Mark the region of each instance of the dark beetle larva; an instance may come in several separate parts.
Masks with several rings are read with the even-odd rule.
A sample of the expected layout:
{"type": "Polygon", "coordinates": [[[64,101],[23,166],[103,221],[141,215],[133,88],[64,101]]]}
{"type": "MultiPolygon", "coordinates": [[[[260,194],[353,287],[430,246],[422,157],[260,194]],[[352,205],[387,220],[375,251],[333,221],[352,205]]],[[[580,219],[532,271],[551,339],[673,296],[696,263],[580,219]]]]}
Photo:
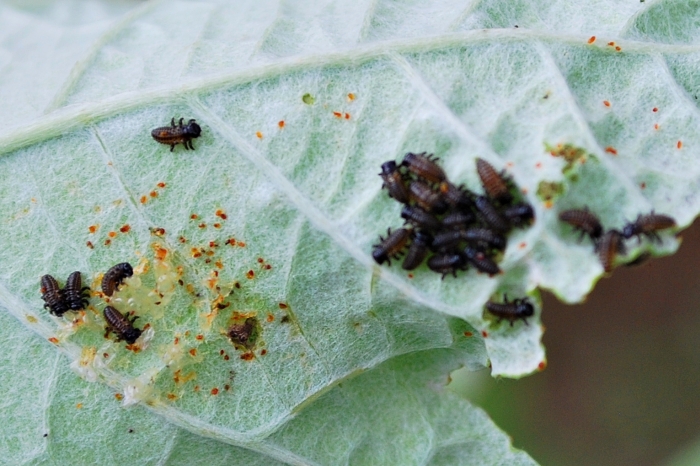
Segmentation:
{"type": "Polygon", "coordinates": [[[411,172],[431,183],[439,183],[445,180],[446,176],[442,168],[434,162],[440,159],[434,158],[432,154],[428,155],[424,152],[420,154],[407,153],[404,158],[402,165],[406,166],[410,172],[411,172]]]}
{"type": "Polygon", "coordinates": [[[488,248],[494,248],[500,250],[504,250],[506,246],[506,241],[505,237],[496,232],[487,228],[470,228],[462,232],[462,238],[469,242],[475,243],[480,246],[484,246],[488,248]]]}
{"type": "Polygon", "coordinates": [[[227,335],[233,344],[243,346],[249,349],[253,347],[256,339],[256,329],[257,319],[253,317],[249,317],[241,324],[235,324],[230,327],[227,332],[227,335]]]}
{"type": "Polygon", "coordinates": [[[456,276],[456,270],[464,270],[466,264],[463,256],[459,254],[446,254],[444,255],[435,255],[429,258],[428,263],[428,267],[433,271],[442,274],[442,280],[447,274],[452,273],[455,278],[456,276]]]}
{"type": "Polygon", "coordinates": [[[491,203],[489,198],[482,196],[478,196],[475,201],[475,204],[484,221],[491,227],[501,232],[510,230],[510,226],[508,222],[496,209],[491,203]]]}
{"type": "Polygon", "coordinates": [[[462,187],[458,187],[447,181],[442,181],[439,186],[439,190],[446,202],[452,206],[462,210],[471,209],[473,205],[472,197],[469,192],[462,187]]]}
{"type": "Polygon", "coordinates": [[[414,236],[405,258],[402,264],[402,268],[405,270],[413,270],[422,263],[426,256],[433,239],[431,235],[425,232],[417,231],[414,236]]]}
{"type": "Polygon", "coordinates": [[[464,255],[468,261],[480,271],[486,273],[491,276],[501,273],[501,270],[495,262],[483,252],[471,247],[467,247],[464,251],[464,255]]]}
{"type": "Polygon", "coordinates": [[[104,317],[108,324],[106,337],[111,329],[113,331],[117,334],[117,341],[125,340],[129,344],[133,344],[140,336],[142,332],[141,330],[133,326],[134,321],[139,317],[135,316],[131,319],[127,318],[118,310],[111,306],[106,306],[103,312],[104,317]]]}
{"type": "Polygon", "coordinates": [[[532,206],[527,203],[519,203],[504,209],[503,214],[514,227],[523,227],[531,224],[534,219],[534,212],[532,206]]]}
{"type": "Polygon", "coordinates": [[[464,229],[475,220],[474,215],[470,212],[454,212],[444,216],[441,222],[444,229],[464,229]]]}
{"type": "Polygon", "coordinates": [[[481,180],[482,185],[487,195],[492,199],[504,202],[508,202],[512,199],[512,195],[510,194],[507,180],[502,173],[499,174],[491,164],[480,158],[476,158],[477,172],[481,180]]]}
{"type": "Polygon", "coordinates": [[[102,291],[107,296],[111,296],[117,290],[119,285],[123,282],[123,280],[133,275],[133,271],[132,267],[129,263],[123,262],[125,263],[120,263],[110,268],[104,275],[101,284],[102,291]]]}
{"type": "Polygon", "coordinates": [[[419,207],[415,206],[404,206],[401,212],[401,217],[405,219],[409,223],[410,223],[417,227],[424,228],[427,230],[433,231],[440,228],[440,221],[434,216],[426,212],[419,207]]]}
{"type": "Polygon", "coordinates": [[[656,232],[658,231],[676,226],[675,220],[669,216],[660,214],[656,214],[652,211],[650,214],[638,216],[635,222],[630,222],[623,228],[622,235],[626,240],[636,235],[639,241],[642,234],[646,235],[649,239],[661,242],[660,238],[656,232]]]}
{"type": "Polygon", "coordinates": [[[180,118],[178,125],[176,127],[174,118],[171,119],[171,126],[158,127],[152,130],[151,135],[157,142],[171,146],[171,153],[174,149],[175,145],[182,143],[186,150],[189,149],[195,150],[192,144],[192,139],[201,136],[201,127],[196,123],[194,119],[190,119],[187,125],[183,127],[183,122],[184,118],[180,118]]]}
{"type": "Polygon", "coordinates": [[[526,319],[534,314],[534,308],[527,298],[517,299],[511,302],[508,301],[507,295],[504,295],[504,303],[497,303],[489,300],[486,304],[486,309],[492,314],[498,318],[498,323],[505,319],[509,321],[512,327],[515,321],[520,319],[524,321],[526,325],[529,325],[526,319]]]}
{"type": "Polygon", "coordinates": [[[372,255],[375,261],[380,265],[386,262],[391,265],[390,259],[394,258],[397,259],[408,243],[411,235],[410,230],[404,228],[400,228],[392,232],[390,228],[387,232],[387,237],[385,238],[380,237],[380,243],[375,245],[372,255]]]}
{"type": "Polygon", "coordinates": [[[72,310],[79,310],[84,308],[88,303],[88,298],[85,292],[91,288],[82,286],[81,272],[77,271],[70,274],[66,282],[66,285],[63,291],[63,296],[67,306],[72,310]]]}
{"type": "Polygon", "coordinates": [[[585,233],[594,241],[597,241],[602,234],[603,228],[597,216],[591,212],[586,208],[582,209],[573,209],[561,212],[559,215],[559,219],[573,226],[575,230],[579,230],[581,233],[579,240],[580,241],[585,233]]]}
{"type": "Polygon", "coordinates": [[[47,274],[47,275],[42,276],[41,281],[42,298],[45,302],[44,308],[49,308],[49,312],[54,315],[59,317],[69,310],[68,306],[63,298],[63,294],[56,280],[53,276],[47,274]]]}
{"type": "Polygon", "coordinates": [[[417,181],[413,181],[409,186],[409,194],[411,199],[419,206],[427,212],[433,212],[437,214],[443,214],[447,209],[448,205],[443,199],[441,194],[434,192],[427,184],[417,181]]]}
{"type": "Polygon", "coordinates": [[[460,242],[464,240],[463,231],[459,230],[445,230],[439,232],[435,234],[432,244],[431,248],[435,251],[446,250],[452,249],[457,246],[458,246],[460,242]]]}
{"type": "Polygon", "coordinates": [[[408,190],[402,178],[402,176],[395,161],[388,161],[381,165],[382,172],[379,174],[384,181],[383,188],[387,188],[390,196],[400,202],[405,204],[409,202],[409,195],[408,190]]]}
{"type": "Polygon", "coordinates": [[[596,244],[596,250],[600,261],[603,266],[605,272],[609,272],[612,270],[615,257],[619,254],[624,254],[625,252],[624,244],[622,241],[622,234],[618,231],[613,229],[605,233],[596,244]]]}

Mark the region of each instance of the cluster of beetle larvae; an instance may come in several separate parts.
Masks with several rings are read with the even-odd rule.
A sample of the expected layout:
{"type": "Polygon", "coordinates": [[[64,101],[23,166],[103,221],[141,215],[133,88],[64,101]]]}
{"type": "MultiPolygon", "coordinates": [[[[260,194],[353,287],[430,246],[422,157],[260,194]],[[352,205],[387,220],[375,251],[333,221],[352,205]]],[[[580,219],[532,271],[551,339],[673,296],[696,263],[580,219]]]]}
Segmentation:
{"type": "Polygon", "coordinates": [[[643,234],[653,241],[662,241],[656,232],[677,226],[675,220],[670,216],[652,213],[644,215],[640,214],[634,222],[628,222],[621,231],[612,228],[603,234],[604,229],[597,216],[586,208],[583,209],[573,209],[564,211],[559,214],[559,219],[571,225],[581,233],[579,240],[585,235],[589,236],[594,244],[596,252],[605,272],[610,272],[613,267],[615,258],[619,254],[625,255],[626,251],[624,241],[636,236],[639,243],[643,234]]]}
{"type": "MultiPolygon", "coordinates": [[[[492,276],[501,273],[496,261],[507,245],[506,235],[515,227],[527,227],[534,221],[534,213],[531,205],[521,200],[517,187],[503,172],[497,172],[494,167],[483,159],[477,158],[476,166],[485,194],[480,195],[450,182],[442,169],[432,155],[407,153],[402,162],[388,161],[382,164],[380,175],[391,197],[404,205],[400,215],[409,226],[387,231],[387,237],[380,237],[380,242],[374,246],[373,258],[380,265],[386,262],[391,266],[391,259],[397,259],[407,250],[401,267],[406,270],[414,270],[430,255],[427,261],[427,268],[444,276],[468,269],[469,265],[492,276]]],[[[511,324],[518,319],[524,320],[535,312],[527,297],[509,302],[505,295],[503,303],[488,302],[486,308],[500,320],[507,319],[511,324]]]]}
{"type": "MultiPolygon", "coordinates": [[[[82,286],[82,280],[80,271],[75,271],[69,275],[65,287],[61,289],[56,279],[50,275],[44,275],[41,279],[42,298],[45,302],[44,308],[49,308],[49,312],[60,318],[66,311],[76,311],[84,309],[88,302],[87,291],[91,288],[82,286]]],[[[112,330],[117,336],[117,342],[124,340],[129,344],[133,344],[141,335],[142,331],[132,325],[138,317],[129,318],[112,306],[106,306],[103,311],[103,315],[107,324],[105,338],[112,330]]],[[[112,267],[104,274],[101,284],[103,294],[110,297],[125,279],[133,275],[133,268],[129,263],[123,262],[112,267]]]]}

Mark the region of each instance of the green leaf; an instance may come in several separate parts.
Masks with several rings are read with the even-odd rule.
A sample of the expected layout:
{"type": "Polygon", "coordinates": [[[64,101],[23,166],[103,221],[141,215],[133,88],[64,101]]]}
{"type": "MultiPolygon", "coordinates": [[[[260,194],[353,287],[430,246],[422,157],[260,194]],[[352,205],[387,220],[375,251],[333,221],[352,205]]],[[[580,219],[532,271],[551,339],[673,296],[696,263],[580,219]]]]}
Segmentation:
{"type": "MultiPolygon", "coordinates": [[[[342,456],[367,464],[369,457],[398,458],[397,445],[407,456],[397,463],[422,462],[450,435],[470,435],[475,431],[442,428],[444,417],[399,418],[416,399],[425,399],[426,409],[453,414],[455,425],[481,415],[447,395],[433,396],[424,383],[461,365],[492,368],[492,374],[519,377],[544,367],[538,287],[571,302],[583,300],[603,271],[589,243],[576,243],[576,233],[556,220],[559,210],[587,205],[612,229],[652,209],[674,216],[682,228],[698,213],[698,126],[695,33],[666,27],[668,17],[684,16],[682,10],[662,2],[612,7],[563,2],[544,7],[525,2],[480,2],[470,5],[369,3],[230,4],[214,2],[147,2],[106,27],[123,6],[84,6],[75,1],[37,11],[0,6],[0,17],[8,27],[0,36],[2,70],[0,153],[0,211],[4,213],[0,237],[0,307],[40,339],[53,341],[83,378],[109,385],[127,405],[141,401],[155,414],[191,432],[290,462],[330,462],[342,456]],[[537,213],[533,227],[512,233],[501,266],[505,274],[492,278],[471,271],[441,280],[424,265],[409,275],[398,267],[376,266],[370,254],[378,235],[401,224],[400,207],[381,190],[378,167],[408,151],[436,152],[452,181],[480,190],[473,162],[480,156],[511,175],[537,213]],[[136,265],[136,273],[109,302],[122,311],[135,310],[145,334],[136,352],[103,337],[105,298],[94,292],[88,311],[57,320],[42,309],[38,278],[49,272],[61,281],[76,269],[95,291],[106,269],[124,260],[136,265]],[[350,434],[314,424],[325,403],[343,408],[334,414],[340,429],[395,432],[399,421],[406,432],[397,442],[360,439],[334,451],[305,443],[304,439],[350,434]],[[174,118],[196,118],[204,130],[193,151],[158,145],[148,133],[174,118]],[[531,296],[538,310],[528,325],[499,323],[484,313],[484,302],[503,296],[531,296]],[[394,383],[387,391],[406,400],[354,398],[352,386],[394,383]],[[231,325],[254,319],[254,339],[236,346],[225,336],[231,325]],[[49,30],[56,38],[23,45],[14,39],[20,29],[36,39],[49,30]],[[433,362],[434,371],[409,386],[413,367],[433,362]],[[421,434],[427,424],[440,436],[429,440],[421,434]],[[357,404],[369,411],[364,422],[357,404]]],[[[499,462],[500,433],[482,418],[485,438],[455,448],[487,462],[499,462]]],[[[664,255],[676,250],[678,241],[665,234],[661,243],[632,242],[623,263],[643,254],[664,255]]],[[[9,361],[13,378],[35,380],[35,366],[9,361]]],[[[104,403],[95,398],[83,405],[96,413],[104,403]]]]}

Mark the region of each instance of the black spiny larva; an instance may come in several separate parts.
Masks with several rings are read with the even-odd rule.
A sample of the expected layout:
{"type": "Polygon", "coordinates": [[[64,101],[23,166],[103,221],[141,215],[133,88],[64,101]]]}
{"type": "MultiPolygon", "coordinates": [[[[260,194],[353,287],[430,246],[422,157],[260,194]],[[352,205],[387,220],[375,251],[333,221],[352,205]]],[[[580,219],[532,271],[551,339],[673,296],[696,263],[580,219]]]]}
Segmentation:
{"type": "Polygon", "coordinates": [[[504,302],[500,303],[489,301],[485,305],[487,310],[492,314],[498,318],[498,324],[503,320],[509,320],[511,327],[516,320],[523,320],[527,326],[529,325],[526,319],[534,315],[534,308],[527,298],[516,299],[510,303],[508,300],[507,295],[504,295],[504,302]]]}
{"type": "Polygon", "coordinates": [[[464,270],[466,265],[464,257],[460,254],[450,253],[452,254],[442,254],[434,255],[428,259],[428,267],[433,271],[442,274],[442,278],[444,281],[445,276],[451,273],[455,278],[457,270],[464,270]]]}
{"type": "Polygon", "coordinates": [[[109,269],[104,275],[101,284],[102,291],[107,296],[111,296],[118,288],[121,283],[127,278],[133,276],[133,268],[129,263],[125,262],[117,264],[109,269]]]}
{"type": "Polygon", "coordinates": [[[67,306],[72,310],[81,310],[89,303],[88,296],[85,292],[91,288],[88,287],[82,287],[82,281],[81,274],[78,270],[70,274],[66,282],[66,285],[63,291],[63,296],[67,306]]]}
{"type": "Polygon", "coordinates": [[[446,176],[444,170],[434,162],[440,159],[434,157],[432,154],[426,155],[426,152],[418,154],[408,152],[404,157],[402,164],[407,167],[409,171],[431,183],[439,183],[445,180],[446,176]]]}
{"type": "Polygon", "coordinates": [[[433,240],[432,236],[428,233],[421,231],[416,231],[413,237],[412,241],[402,265],[403,270],[413,270],[421,264],[427,255],[429,248],[433,240]]]}
{"type": "Polygon", "coordinates": [[[605,233],[596,244],[596,250],[600,262],[606,273],[611,271],[613,267],[615,258],[619,254],[625,254],[625,248],[622,239],[622,234],[617,230],[612,229],[605,233]]]}
{"type": "Polygon", "coordinates": [[[503,210],[503,214],[511,224],[516,227],[522,227],[530,225],[534,219],[534,212],[532,206],[528,203],[517,203],[503,210]]]}
{"type": "Polygon", "coordinates": [[[481,180],[482,185],[487,195],[492,199],[503,202],[508,202],[513,199],[509,190],[508,179],[504,176],[503,172],[498,173],[492,165],[486,161],[480,158],[476,159],[477,172],[481,180]]]}
{"type": "Polygon", "coordinates": [[[434,216],[417,206],[404,206],[401,212],[401,217],[405,219],[407,223],[410,223],[417,227],[432,231],[438,230],[440,227],[440,221],[434,216]]]}
{"type": "Polygon", "coordinates": [[[407,245],[411,235],[410,231],[404,228],[400,228],[392,232],[390,228],[387,231],[387,237],[385,238],[380,237],[380,243],[375,245],[372,255],[375,261],[380,265],[386,262],[391,266],[391,258],[397,259],[407,245]]]}
{"type": "Polygon", "coordinates": [[[381,165],[382,172],[379,174],[384,181],[383,188],[387,188],[391,197],[402,203],[407,204],[409,201],[409,193],[398,167],[395,161],[388,161],[381,165]]]}
{"type": "Polygon", "coordinates": [[[152,137],[159,143],[172,146],[170,150],[172,153],[176,144],[183,144],[186,150],[189,149],[195,150],[192,144],[192,139],[201,136],[201,127],[192,118],[188,121],[187,125],[183,125],[184,118],[180,118],[177,126],[173,117],[171,121],[171,126],[167,126],[155,128],[151,132],[152,137]]]}
{"type": "Polygon", "coordinates": [[[641,214],[637,217],[636,221],[627,223],[623,229],[622,235],[625,239],[629,239],[636,235],[640,241],[642,233],[653,241],[662,242],[656,232],[662,230],[677,226],[674,218],[661,214],[656,214],[652,211],[650,214],[642,215],[641,214]]]}
{"type": "Polygon", "coordinates": [[[437,214],[442,214],[447,210],[448,206],[440,193],[432,191],[430,187],[424,183],[419,181],[412,181],[409,186],[409,193],[410,199],[427,212],[433,212],[437,214]]]}
{"type": "Polygon", "coordinates": [[[501,271],[497,264],[486,254],[482,251],[469,246],[464,249],[464,255],[468,261],[480,271],[486,273],[491,276],[501,273],[501,271]]]}
{"type": "Polygon", "coordinates": [[[117,335],[117,342],[124,340],[129,344],[134,344],[135,342],[140,336],[142,332],[141,330],[133,326],[134,321],[139,317],[137,315],[130,319],[112,306],[106,306],[103,312],[104,317],[107,322],[107,327],[105,335],[107,338],[110,331],[114,331],[117,335]]]}
{"type": "Polygon", "coordinates": [[[580,241],[586,233],[594,242],[599,239],[603,232],[603,228],[597,216],[586,208],[583,209],[572,209],[560,212],[559,219],[569,224],[582,233],[581,234],[578,241],[580,241]]]}
{"type": "Polygon", "coordinates": [[[44,308],[48,308],[50,313],[58,317],[60,317],[70,309],[63,298],[63,293],[54,277],[48,274],[41,277],[41,286],[42,298],[45,302],[44,308]]]}
{"type": "Polygon", "coordinates": [[[498,231],[504,232],[509,230],[510,226],[507,220],[502,216],[491,202],[489,198],[484,196],[478,196],[475,201],[475,204],[484,221],[492,228],[498,231]]]}

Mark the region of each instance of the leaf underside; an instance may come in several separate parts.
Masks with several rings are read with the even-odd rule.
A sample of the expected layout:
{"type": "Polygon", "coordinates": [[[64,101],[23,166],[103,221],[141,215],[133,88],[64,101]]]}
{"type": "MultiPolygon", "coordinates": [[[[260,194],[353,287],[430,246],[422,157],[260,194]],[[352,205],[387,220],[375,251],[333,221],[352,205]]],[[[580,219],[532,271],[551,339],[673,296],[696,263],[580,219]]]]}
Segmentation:
{"type": "MultiPolygon", "coordinates": [[[[240,463],[274,459],[294,464],[455,464],[477,455],[484,462],[531,462],[525,455],[511,452],[504,437],[480,411],[440,390],[448,372],[462,365],[491,368],[494,375],[521,377],[545,366],[538,289],[549,290],[570,303],[582,300],[603,272],[590,244],[557,220],[558,211],[588,206],[608,229],[653,210],[670,215],[686,227],[699,211],[697,34],[689,19],[695,11],[668,3],[533,8],[528,2],[475,2],[458,8],[446,2],[398,7],[389,2],[301,5],[149,2],[111,24],[118,7],[81,11],[77,2],[62,10],[24,11],[0,7],[0,19],[31,34],[48,29],[62,39],[66,58],[56,57],[55,45],[38,45],[23,57],[13,48],[11,32],[0,33],[0,63],[23,63],[7,72],[0,115],[10,122],[0,130],[0,304],[13,331],[3,330],[7,346],[20,335],[25,359],[35,352],[44,367],[8,358],[14,377],[28,380],[25,390],[44,404],[32,405],[33,422],[19,438],[32,448],[5,444],[20,462],[30,454],[46,462],[86,436],[98,421],[117,430],[104,430],[104,441],[133,445],[123,450],[111,447],[115,459],[95,458],[100,463],[117,462],[118,455],[138,450],[133,437],[115,427],[135,423],[148,430],[138,441],[163,437],[143,463],[165,457],[175,464],[194,464],[199,459],[183,445],[220,453],[222,464],[238,453],[237,446],[256,451],[240,463]],[[474,164],[478,156],[507,171],[537,212],[534,225],[511,234],[500,265],[504,274],[492,278],[471,270],[443,280],[424,265],[409,274],[396,265],[378,267],[370,256],[378,235],[401,225],[400,207],[383,189],[378,167],[408,151],[435,153],[453,182],[481,191],[474,164]],[[93,292],[87,311],[54,318],[43,309],[38,278],[49,272],[60,280],[79,269],[93,292]],[[105,338],[101,311],[108,302],[124,312],[134,310],[145,336],[134,349],[105,338]],[[172,118],[193,118],[203,127],[192,152],[179,145],[172,153],[149,136],[172,118]],[[528,294],[537,304],[536,317],[512,326],[484,314],[483,303],[528,294]],[[98,292],[102,273],[118,262],[130,262],[137,272],[108,300],[98,292]],[[89,381],[105,382],[125,404],[142,402],[148,407],[136,410],[116,409],[115,397],[97,384],[87,384],[66,372],[64,361],[47,340],[72,361],[71,367],[89,381]],[[255,319],[255,338],[246,344],[233,344],[226,331],[246,319],[255,319]],[[27,82],[21,74],[33,57],[51,57],[46,66],[54,72],[27,82]],[[69,435],[61,422],[78,417],[86,435],[69,435]],[[34,436],[47,428],[66,436],[60,440],[34,436]]],[[[631,241],[621,264],[648,251],[654,255],[672,254],[679,244],[669,233],[659,243],[631,241]]]]}

